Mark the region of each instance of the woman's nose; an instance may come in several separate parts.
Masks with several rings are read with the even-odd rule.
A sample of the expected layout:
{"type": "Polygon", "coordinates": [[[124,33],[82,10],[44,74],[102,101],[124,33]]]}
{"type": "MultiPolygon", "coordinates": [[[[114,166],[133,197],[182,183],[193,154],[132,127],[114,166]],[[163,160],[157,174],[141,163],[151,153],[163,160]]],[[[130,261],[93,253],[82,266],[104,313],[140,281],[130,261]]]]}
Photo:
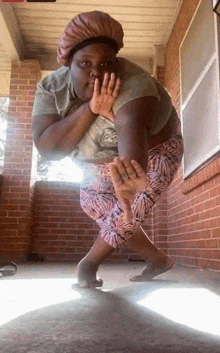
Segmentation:
{"type": "Polygon", "coordinates": [[[102,75],[102,70],[100,66],[100,68],[98,67],[93,67],[92,69],[91,67],[90,76],[91,77],[100,78],[102,75]]]}

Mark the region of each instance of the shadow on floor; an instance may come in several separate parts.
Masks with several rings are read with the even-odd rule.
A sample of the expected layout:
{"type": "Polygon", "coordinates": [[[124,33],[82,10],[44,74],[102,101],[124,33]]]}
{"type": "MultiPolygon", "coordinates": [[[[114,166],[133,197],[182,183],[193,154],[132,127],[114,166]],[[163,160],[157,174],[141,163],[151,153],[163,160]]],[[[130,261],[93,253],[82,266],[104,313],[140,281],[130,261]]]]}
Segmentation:
{"type": "MultiPolygon", "coordinates": [[[[36,278],[32,275],[22,275],[9,281],[2,281],[0,284],[7,284],[7,290],[12,291],[9,287],[16,284],[20,285],[19,290],[13,287],[15,291],[14,296],[9,302],[13,306],[16,300],[20,299],[20,305],[28,301],[36,301],[39,296],[43,301],[46,291],[46,287],[51,289],[50,296],[62,301],[58,303],[55,299],[51,305],[49,300],[44,302],[44,307],[34,310],[29,306],[30,311],[19,316],[3,324],[0,335],[0,353],[11,353],[119,353],[123,352],[130,353],[164,353],[168,352],[181,353],[215,353],[220,352],[220,337],[191,328],[167,318],[164,313],[169,316],[170,311],[179,312],[184,317],[184,312],[189,306],[189,302],[193,303],[192,298],[192,293],[204,293],[204,303],[207,307],[208,293],[220,300],[218,295],[203,286],[203,280],[199,283],[197,274],[197,283],[193,283],[192,276],[187,280],[187,270],[180,269],[172,270],[147,283],[132,283],[127,281],[128,274],[133,269],[130,264],[116,265],[104,265],[101,271],[109,285],[100,289],[78,289],[75,285],[71,285],[72,278],[68,276],[63,279],[61,273],[65,272],[63,268],[57,278],[51,278],[51,273],[47,275],[44,270],[42,277],[37,274],[36,278]],[[22,287],[23,293],[29,291],[26,301],[22,302],[22,287]],[[61,292],[66,292],[64,297],[59,296],[61,292]],[[116,279],[111,278],[115,272],[116,279]],[[158,310],[166,310],[161,314],[158,310]]],[[[192,308],[199,317],[198,309],[201,305],[197,302],[192,308]]],[[[201,306],[201,320],[206,320],[201,306]]],[[[41,270],[50,268],[50,266],[42,265],[41,270]]]]}

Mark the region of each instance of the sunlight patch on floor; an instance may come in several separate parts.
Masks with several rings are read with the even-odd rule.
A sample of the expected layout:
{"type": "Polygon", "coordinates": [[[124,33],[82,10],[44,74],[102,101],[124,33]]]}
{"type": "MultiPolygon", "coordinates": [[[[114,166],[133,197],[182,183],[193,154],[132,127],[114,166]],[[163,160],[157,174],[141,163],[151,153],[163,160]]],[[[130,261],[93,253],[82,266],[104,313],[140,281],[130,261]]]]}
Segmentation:
{"type": "Polygon", "coordinates": [[[200,288],[174,288],[170,289],[159,289],[140,300],[137,303],[173,321],[187,326],[200,331],[220,336],[220,297],[217,295],[206,289],[200,288]]]}
{"type": "Polygon", "coordinates": [[[76,278],[61,279],[57,278],[55,279],[30,279],[8,280],[4,280],[0,282],[0,301],[3,305],[0,306],[0,326],[20,316],[32,311],[53,305],[70,301],[80,299],[82,295],[70,288],[76,282],[76,278]]]}

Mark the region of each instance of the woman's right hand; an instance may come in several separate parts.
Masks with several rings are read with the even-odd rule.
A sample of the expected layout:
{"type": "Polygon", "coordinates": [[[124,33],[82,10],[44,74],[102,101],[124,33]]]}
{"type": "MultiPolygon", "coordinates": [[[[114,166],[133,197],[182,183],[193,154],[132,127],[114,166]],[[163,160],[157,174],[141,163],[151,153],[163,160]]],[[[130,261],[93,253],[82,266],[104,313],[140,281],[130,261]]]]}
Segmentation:
{"type": "Polygon", "coordinates": [[[111,73],[111,76],[109,73],[105,73],[103,81],[101,88],[100,87],[99,79],[97,78],[95,79],[93,96],[89,103],[89,106],[91,110],[94,114],[98,114],[103,116],[108,119],[114,122],[114,115],[112,111],[112,107],[115,100],[118,96],[120,92],[120,85],[121,83],[120,78],[116,78],[115,73],[111,73]]]}
{"type": "Polygon", "coordinates": [[[131,207],[134,200],[135,200],[136,194],[144,190],[148,183],[148,178],[147,174],[142,167],[138,162],[134,160],[130,161],[124,158],[116,157],[110,165],[110,173],[112,181],[117,197],[119,201],[122,205],[126,220],[130,222],[132,220],[132,216],[131,207]]]}

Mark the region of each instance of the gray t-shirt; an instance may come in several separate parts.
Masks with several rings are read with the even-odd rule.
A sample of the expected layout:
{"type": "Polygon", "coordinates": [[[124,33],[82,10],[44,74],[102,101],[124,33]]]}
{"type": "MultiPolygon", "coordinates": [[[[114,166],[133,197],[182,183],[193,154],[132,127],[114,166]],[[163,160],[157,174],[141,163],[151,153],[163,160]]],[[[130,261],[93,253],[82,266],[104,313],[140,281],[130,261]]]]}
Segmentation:
{"type": "MultiPolygon", "coordinates": [[[[119,70],[118,74],[121,78],[121,90],[113,105],[113,113],[116,114],[119,109],[128,102],[140,97],[151,96],[157,97],[159,101],[159,111],[158,118],[152,124],[150,134],[153,135],[159,132],[166,124],[170,116],[172,109],[172,104],[170,96],[166,89],[146,71],[135,64],[123,58],[117,58],[119,63],[119,70]]],[[[33,115],[52,114],[58,114],[62,120],[71,113],[78,109],[84,103],[75,96],[72,80],[72,74],[68,67],[63,67],[47,75],[39,84],[35,95],[35,99],[33,109],[33,115]]],[[[74,160],[95,159],[100,159],[117,156],[118,154],[118,141],[114,123],[104,117],[99,115],[89,129],[72,153],[70,155],[74,160]]]]}

